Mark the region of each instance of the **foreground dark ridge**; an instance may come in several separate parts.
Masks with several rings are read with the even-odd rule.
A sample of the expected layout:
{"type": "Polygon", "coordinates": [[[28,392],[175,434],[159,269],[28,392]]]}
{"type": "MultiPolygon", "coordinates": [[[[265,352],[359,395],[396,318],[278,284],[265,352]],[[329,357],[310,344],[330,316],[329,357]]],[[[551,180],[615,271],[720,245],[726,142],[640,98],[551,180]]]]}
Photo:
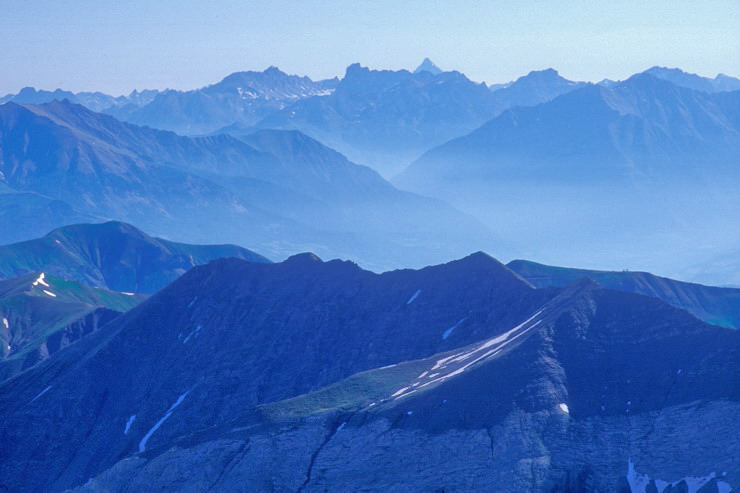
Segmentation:
{"type": "MultiPolygon", "coordinates": [[[[186,434],[167,444],[123,459],[76,491],[127,491],[131,488],[177,489],[186,484],[191,491],[520,491],[663,491],[728,492],[740,479],[740,472],[733,458],[740,445],[734,430],[740,411],[738,388],[732,375],[740,360],[740,332],[709,325],[659,300],[635,294],[603,289],[588,279],[572,284],[526,320],[489,339],[427,358],[357,374],[324,389],[288,400],[263,405],[224,425],[186,434]]],[[[184,410],[176,419],[186,419],[184,410]]]]}
{"type": "Polygon", "coordinates": [[[1,451],[0,470],[8,488],[60,490],[82,483],[129,453],[154,448],[183,433],[230,421],[252,406],[301,395],[365,370],[424,357],[490,337],[530,317],[556,291],[537,290],[499,262],[481,252],[460,260],[415,271],[403,270],[378,275],[343,261],[323,262],[311,254],[298,255],[278,264],[262,264],[227,258],[193,268],[175,282],[106,327],[0,387],[0,407],[3,411],[0,439],[10,445],[1,451]],[[175,402],[176,412],[144,439],[175,402]],[[75,409],[73,418],[61,419],[54,409],[75,409]],[[54,441],[40,439],[53,428],[54,441]],[[49,473],[42,476],[35,473],[39,466],[49,473]]]}

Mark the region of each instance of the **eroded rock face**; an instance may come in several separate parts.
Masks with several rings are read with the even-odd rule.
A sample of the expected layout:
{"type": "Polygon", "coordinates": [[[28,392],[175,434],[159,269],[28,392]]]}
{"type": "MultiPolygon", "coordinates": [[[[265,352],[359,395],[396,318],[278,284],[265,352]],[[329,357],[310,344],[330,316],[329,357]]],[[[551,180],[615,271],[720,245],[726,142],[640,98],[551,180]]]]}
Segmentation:
{"type": "Polygon", "coordinates": [[[701,487],[734,485],[740,473],[734,463],[740,445],[733,431],[740,415],[740,392],[734,374],[740,362],[740,332],[708,324],[656,298],[605,289],[586,278],[561,290],[537,290],[490,257],[480,254],[437,267],[375,275],[347,262],[327,262],[307,253],[278,264],[257,264],[231,259],[197,268],[111,324],[1,387],[3,419],[0,473],[8,489],[58,491],[78,487],[94,491],[359,491],[640,491],[642,483],[680,488],[713,474],[701,487]]]}
{"type": "Polygon", "coordinates": [[[738,403],[719,402],[667,408],[659,412],[636,415],[573,419],[556,410],[536,413],[512,412],[504,422],[490,428],[466,430],[452,429],[436,434],[398,427],[383,417],[357,426],[353,422],[340,429],[332,429],[337,417],[328,415],[324,420],[312,419],[289,428],[253,433],[235,430],[225,438],[184,447],[177,445],[153,455],[127,458],[74,491],[78,492],[159,490],[168,491],[386,491],[396,492],[457,491],[644,491],[651,479],[656,486],[678,485],[683,481],[708,487],[705,491],[720,491],[740,478],[732,458],[740,452],[733,428],[740,415],[738,403]],[[697,430],[708,428],[718,432],[715,437],[697,430]]]}
{"type": "Polygon", "coordinates": [[[376,275],[348,262],[323,262],[308,253],[277,264],[260,264],[230,259],[194,268],[173,284],[114,322],[103,334],[95,333],[0,390],[3,425],[0,438],[9,445],[0,452],[4,483],[12,489],[21,488],[59,490],[79,485],[129,454],[156,449],[179,436],[234,420],[253,406],[297,396],[370,369],[424,357],[490,337],[526,319],[556,292],[537,290],[492,258],[480,253],[450,264],[414,271],[408,270],[376,275]],[[40,466],[49,472],[44,477],[34,473],[40,466]]]}

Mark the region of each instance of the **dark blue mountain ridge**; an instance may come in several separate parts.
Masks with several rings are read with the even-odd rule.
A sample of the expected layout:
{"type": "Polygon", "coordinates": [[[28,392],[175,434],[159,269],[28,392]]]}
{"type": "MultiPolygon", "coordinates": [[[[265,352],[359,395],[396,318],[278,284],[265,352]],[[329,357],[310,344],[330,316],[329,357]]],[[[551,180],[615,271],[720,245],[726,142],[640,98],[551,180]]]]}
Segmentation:
{"type": "Polygon", "coordinates": [[[228,258],[194,268],[159,293],[95,333],[0,386],[2,417],[0,463],[4,487],[56,491],[78,486],[80,491],[140,489],[175,489],[186,480],[194,491],[274,488],[282,490],[391,490],[395,484],[414,491],[455,490],[562,490],[621,491],[646,474],[645,483],[693,481],[736,484],[740,473],[725,452],[737,442],[732,432],[740,398],[732,379],[740,357],[740,332],[706,324],[690,314],[651,297],[605,289],[586,279],[562,289],[536,289],[492,257],[478,252],[460,260],[419,270],[402,270],[375,275],[344,261],[323,262],[313,254],[301,254],[277,264],[256,264],[228,258]],[[40,439],[53,429],[56,441],[40,439]],[[75,409],[60,420],[55,413],[75,409]]]}
{"type": "Polygon", "coordinates": [[[672,305],[686,310],[706,322],[725,327],[740,329],[740,289],[706,286],[700,284],[684,282],[653,275],[647,272],[620,271],[616,272],[550,266],[524,260],[515,260],[508,263],[508,267],[538,288],[549,287],[564,287],[582,278],[589,278],[606,288],[637,293],[658,298],[672,305]]]}

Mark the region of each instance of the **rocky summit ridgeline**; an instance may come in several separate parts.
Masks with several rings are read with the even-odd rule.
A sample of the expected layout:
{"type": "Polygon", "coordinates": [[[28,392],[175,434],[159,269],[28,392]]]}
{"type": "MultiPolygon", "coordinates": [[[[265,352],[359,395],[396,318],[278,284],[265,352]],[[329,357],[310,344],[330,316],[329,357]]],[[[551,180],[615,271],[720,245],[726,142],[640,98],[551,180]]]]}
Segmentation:
{"type": "Polygon", "coordinates": [[[732,431],[740,413],[738,388],[732,377],[740,359],[740,332],[708,324],[656,298],[605,289],[587,279],[565,287],[537,289],[492,257],[478,253],[457,261],[419,270],[400,270],[377,275],[344,261],[324,262],[306,253],[272,265],[225,259],[192,269],[169,286],[97,332],[0,386],[3,446],[0,469],[7,489],[113,491],[145,489],[219,491],[429,491],[516,490],[545,491],[629,491],[630,485],[672,483],[713,488],[713,492],[739,481],[732,458],[738,444],[732,431]]]}

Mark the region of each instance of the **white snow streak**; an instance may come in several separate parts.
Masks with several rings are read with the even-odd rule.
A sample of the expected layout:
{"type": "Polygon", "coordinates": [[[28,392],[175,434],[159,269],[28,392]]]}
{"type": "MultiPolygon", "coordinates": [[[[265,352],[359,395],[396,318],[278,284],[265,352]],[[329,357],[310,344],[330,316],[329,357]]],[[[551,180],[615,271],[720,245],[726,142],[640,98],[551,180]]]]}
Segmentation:
{"type": "Polygon", "coordinates": [[[195,296],[188,305],[187,308],[191,308],[193,304],[197,301],[198,297],[196,296],[195,296]]]}
{"type": "Polygon", "coordinates": [[[202,328],[202,325],[198,325],[194,330],[190,332],[182,342],[184,343],[182,344],[186,344],[190,338],[194,335],[196,335],[197,336],[199,332],[202,328]]]}
{"type": "Polygon", "coordinates": [[[43,290],[43,292],[49,296],[54,297],[58,296],[52,292],[51,292],[47,290],[43,290]]]}
{"type": "Polygon", "coordinates": [[[9,323],[7,319],[7,318],[4,317],[2,320],[3,323],[6,329],[9,329],[9,323]]]}
{"type": "Polygon", "coordinates": [[[412,303],[421,293],[422,292],[421,290],[417,290],[409,299],[406,304],[408,305],[412,303]]]}
{"type": "Polygon", "coordinates": [[[146,449],[146,444],[149,439],[161,426],[171,415],[175,408],[177,408],[183,401],[190,391],[187,391],[178,397],[177,401],[172,405],[166,413],[146,434],[142,439],[139,444],[139,452],[144,452],[146,449]]]}
{"type": "Polygon", "coordinates": [[[529,323],[542,312],[540,310],[528,319],[505,333],[490,339],[472,348],[436,361],[433,367],[427,372],[423,372],[412,384],[396,391],[391,397],[396,399],[410,395],[420,389],[430,385],[435,384],[462,373],[467,369],[478,362],[494,356],[501,352],[506,346],[528,332],[539,324],[539,320],[533,323],[529,323]]]}
{"type": "Polygon", "coordinates": [[[467,318],[468,317],[465,317],[456,324],[450,328],[445,331],[442,336],[443,340],[445,340],[452,334],[454,330],[462,324],[467,318]]]}
{"type": "Polygon", "coordinates": [[[134,296],[134,293],[132,292],[122,292],[120,293],[128,296],[134,296]]]}
{"type": "Polygon", "coordinates": [[[569,408],[567,404],[565,403],[561,403],[560,402],[559,407],[564,413],[569,414],[569,408]]]}
{"type": "Polygon", "coordinates": [[[129,431],[131,426],[136,419],[136,414],[135,414],[131,416],[130,416],[125,426],[124,434],[128,434],[129,431]]]}
{"type": "Polygon", "coordinates": [[[38,399],[52,388],[51,384],[50,386],[47,387],[34,397],[29,403],[31,403],[38,399]]]}

